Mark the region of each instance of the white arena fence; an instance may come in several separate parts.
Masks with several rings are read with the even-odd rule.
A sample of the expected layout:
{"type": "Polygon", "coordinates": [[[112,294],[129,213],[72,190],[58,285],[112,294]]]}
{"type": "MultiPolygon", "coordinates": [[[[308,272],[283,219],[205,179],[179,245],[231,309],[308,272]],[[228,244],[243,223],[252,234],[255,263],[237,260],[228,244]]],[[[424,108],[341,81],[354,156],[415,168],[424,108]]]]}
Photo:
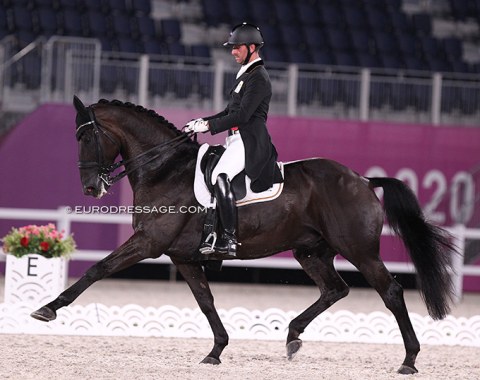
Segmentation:
{"type": "MultiPolygon", "coordinates": [[[[97,303],[86,305],[73,305],[59,310],[57,319],[47,324],[31,318],[30,313],[40,306],[28,302],[0,303],[0,334],[33,334],[99,336],[121,336],[195,338],[212,338],[212,333],[207,320],[199,309],[181,308],[170,305],[158,307],[143,307],[138,305],[108,306],[97,303]]],[[[304,340],[311,341],[402,344],[402,338],[394,317],[390,314],[377,311],[366,314],[342,310],[334,312],[326,311],[312,322],[305,331],[304,340]]],[[[284,340],[291,320],[301,312],[274,308],[263,310],[249,310],[242,307],[236,307],[228,310],[220,309],[219,314],[231,339],[284,340]]],[[[410,317],[419,340],[423,344],[469,346],[480,347],[480,316],[466,317],[447,316],[444,320],[434,321],[428,316],[410,313],[410,317]]],[[[131,224],[131,215],[109,214],[69,214],[65,206],[54,210],[0,208],[0,219],[11,220],[55,222],[58,228],[70,234],[73,222],[92,223],[131,224]]],[[[448,229],[454,236],[460,251],[454,266],[457,301],[461,298],[463,275],[480,276],[480,267],[463,265],[463,251],[465,239],[480,239],[480,231],[459,226],[448,229]]],[[[257,260],[239,261],[225,261],[223,265],[230,266],[300,269],[299,265],[293,258],[266,258],[257,260]]],[[[72,260],[97,261],[111,251],[89,250],[77,250],[72,256],[72,260]]],[[[387,268],[393,272],[414,273],[413,265],[408,263],[386,262],[387,268]]],[[[336,261],[336,269],[346,271],[356,270],[352,265],[343,261],[336,261]]],[[[171,264],[167,256],[156,259],[145,260],[145,262],[171,264]]],[[[384,236],[392,234],[386,226],[383,231],[384,236]]],[[[6,257],[0,254],[0,261],[6,257]]]]}
{"type": "MultiPolygon", "coordinates": [[[[60,207],[54,210],[7,208],[0,208],[0,219],[9,220],[38,221],[51,222],[56,224],[58,229],[63,231],[67,234],[71,233],[71,223],[127,224],[131,225],[131,215],[125,214],[86,214],[68,213],[68,207],[60,207]]],[[[463,225],[457,225],[447,229],[454,237],[459,254],[454,256],[454,260],[452,268],[452,273],[454,280],[454,293],[456,302],[461,301],[463,290],[463,276],[480,276],[480,266],[464,265],[464,257],[465,243],[467,239],[480,240],[480,229],[467,228],[463,225]]],[[[225,260],[223,266],[241,267],[283,269],[301,269],[299,263],[292,258],[275,256],[253,260],[225,260]]],[[[97,261],[108,255],[112,251],[98,250],[86,250],[78,249],[71,256],[71,261],[97,261]]],[[[390,272],[399,273],[415,273],[414,265],[409,262],[384,262],[390,272]]],[[[335,260],[335,268],[340,271],[358,271],[353,265],[344,260],[335,260]]],[[[168,256],[163,255],[157,259],[145,259],[142,263],[169,264],[173,265],[168,256]]],[[[392,235],[392,232],[388,226],[384,226],[382,235],[392,235]]],[[[0,254],[0,260],[5,260],[5,256],[0,254]]]]}

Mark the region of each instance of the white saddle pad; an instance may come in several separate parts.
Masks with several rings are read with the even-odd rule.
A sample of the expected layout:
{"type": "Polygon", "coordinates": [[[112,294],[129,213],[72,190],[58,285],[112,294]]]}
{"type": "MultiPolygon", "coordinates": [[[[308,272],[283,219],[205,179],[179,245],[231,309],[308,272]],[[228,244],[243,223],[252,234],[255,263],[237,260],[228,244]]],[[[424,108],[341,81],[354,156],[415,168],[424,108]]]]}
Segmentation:
{"type": "MultiPolygon", "coordinates": [[[[209,146],[209,144],[205,143],[200,148],[197,158],[194,185],[194,191],[196,199],[202,206],[215,208],[215,200],[211,201],[211,195],[205,183],[204,175],[201,170],[200,165],[201,161],[209,146]]],[[[247,177],[245,178],[246,184],[246,196],[242,199],[236,201],[237,206],[242,206],[254,203],[271,201],[279,197],[283,189],[283,183],[275,183],[272,187],[261,193],[255,193],[250,188],[251,180],[247,177]]],[[[283,163],[278,163],[279,168],[283,178],[284,176],[284,167],[283,163]]]]}

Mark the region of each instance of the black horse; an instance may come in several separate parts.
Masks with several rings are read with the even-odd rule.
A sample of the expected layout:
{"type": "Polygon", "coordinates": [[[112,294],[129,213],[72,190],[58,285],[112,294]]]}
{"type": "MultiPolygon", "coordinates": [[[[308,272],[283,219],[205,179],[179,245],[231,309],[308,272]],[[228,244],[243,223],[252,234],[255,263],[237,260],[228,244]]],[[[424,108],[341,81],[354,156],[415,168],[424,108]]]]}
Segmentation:
{"type": "MultiPolygon", "coordinates": [[[[334,303],[349,294],[349,288],[334,268],[333,259],[339,253],[355,266],[378,293],[397,320],[405,344],[406,356],[398,372],[404,374],[416,373],[415,361],[420,348],[405,305],[402,288],[387,270],[379,255],[380,237],[384,219],[383,208],[373,189],[381,186],[384,191],[384,208],[391,227],[404,241],[417,272],[419,286],[430,315],[437,320],[448,314],[451,294],[450,258],[454,249],[447,234],[441,229],[426,222],[415,196],[401,181],[391,178],[365,178],[336,162],[326,159],[311,159],[286,164],[284,190],[280,197],[270,202],[243,206],[238,211],[238,236],[240,243],[236,259],[244,260],[264,257],[292,249],[294,257],[319,288],[321,297],[290,322],[286,344],[288,359],[292,359],[301,346],[300,335],[312,320],[334,303]]],[[[134,206],[149,207],[164,205],[177,210],[181,207],[198,206],[193,190],[194,171],[199,144],[156,113],[130,103],[102,100],[88,107],[75,97],[76,119],[76,135],[79,145],[79,168],[84,194],[99,198],[104,195],[111,183],[127,175],[134,193],[134,206]],[[112,178],[111,173],[122,165],[126,170],[112,178]],[[113,163],[119,154],[123,161],[113,163]]],[[[217,313],[204,269],[205,263],[198,252],[206,213],[172,213],[138,213],[133,215],[134,234],[122,245],[89,269],[80,279],[51,302],[32,313],[32,317],[44,321],[56,319],[56,310],[70,304],[93,283],[145,259],[168,255],[191,289],[214,334],[214,346],[201,363],[219,364],[221,354],[228,343],[228,335],[217,313]]],[[[225,259],[214,254],[209,260],[225,259]]]]}

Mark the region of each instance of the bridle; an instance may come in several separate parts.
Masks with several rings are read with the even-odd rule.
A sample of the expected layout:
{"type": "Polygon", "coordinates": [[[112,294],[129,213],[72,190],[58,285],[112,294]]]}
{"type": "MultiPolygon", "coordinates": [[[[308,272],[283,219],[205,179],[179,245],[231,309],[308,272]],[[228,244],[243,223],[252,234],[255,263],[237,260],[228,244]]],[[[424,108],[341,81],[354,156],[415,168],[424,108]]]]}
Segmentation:
{"type": "Polygon", "coordinates": [[[99,177],[103,182],[107,188],[141,167],[153,161],[158,158],[167,151],[175,148],[189,139],[193,134],[183,133],[161,144],[157,145],[134,157],[126,160],[123,159],[108,165],[105,161],[101,143],[100,142],[100,136],[103,135],[115,145],[116,145],[119,151],[121,146],[96,119],[93,111],[91,107],[86,107],[88,113],[89,121],[77,126],[76,131],[76,138],[79,142],[82,135],[88,130],[93,129],[94,133],[95,150],[96,154],[96,161],[78,161],[78,165],[79,169],[97,168],[99,177]],[[111,173],[122,166],[126,169],[116,175],[112,176],[111,173]]]}

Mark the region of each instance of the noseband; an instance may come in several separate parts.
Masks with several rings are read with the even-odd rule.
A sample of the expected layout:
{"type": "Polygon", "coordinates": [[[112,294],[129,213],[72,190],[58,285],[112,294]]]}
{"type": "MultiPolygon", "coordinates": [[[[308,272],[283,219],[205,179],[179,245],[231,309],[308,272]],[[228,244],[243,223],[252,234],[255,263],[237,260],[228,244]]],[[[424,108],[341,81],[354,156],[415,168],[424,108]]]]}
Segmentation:
{"type": "Polygon", "coordinates": [[[100,139],[101,134],[103,135],[115,145],[116,145],[119,151],[121,146],[96,119],[93,111],[91,107],[87,107],[89,117],[89,121],[76,127],[76,138],[78,142],[86,130],[93,129],[94,133],[95,148],[96,154],[96,161],[78,161],[78,165],[79,169],[97,168],[99,177],[103,182],[107,188],[117,182],[124,177],[150,162],[158,158],[168,150],[175,149],[176,147],[190,138],[191,134],[182,134],[174,138],[156,146],[128,160],[122,160],[109,164],[105,163],[104,156],[100,139]],[[126,169],[114,176],[110,174],[122,166],[126,169]]]}

